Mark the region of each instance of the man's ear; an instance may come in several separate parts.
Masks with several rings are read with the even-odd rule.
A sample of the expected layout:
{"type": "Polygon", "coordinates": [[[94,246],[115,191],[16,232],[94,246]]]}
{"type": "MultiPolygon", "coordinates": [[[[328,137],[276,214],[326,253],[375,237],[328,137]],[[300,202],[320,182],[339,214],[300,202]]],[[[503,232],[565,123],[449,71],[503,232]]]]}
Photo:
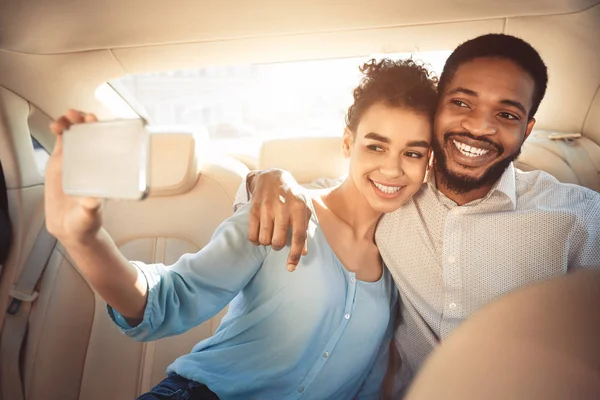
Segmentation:
{"type": "Polygon", "coordinates": [[[427,156],[428,160],[427,171],[428,171],[432,168],[433,164],[434,155],[433,150],[431,147],[428,151],[428,155],[427,156]]]}
{"type": "Polygon", "coordinates": [[[531,118],[528,123],[526,129],[525,133],[524,140],[526,140],[532,131],[536,121],[535,118],[531,118]]]}
{"type": "Polygon", "coordinates": [[[428,181],[431,170],[433,166],[434,159],[434,155],[433,150],[434,149],[430,148],[427,155],[428,159],[428,161],[426,169],[426,174],[425,172],[423,183],[425,183],[428,181]]]}
{"type": "Polygon", "coordinates": [[[348,127],[347,126],[344,130],[343,138],[342,143],[342,148],[343,154],[346,158],[350,157],[351,151],[350,149],[353,143],[354,137],[354,135],[348,127]]]}

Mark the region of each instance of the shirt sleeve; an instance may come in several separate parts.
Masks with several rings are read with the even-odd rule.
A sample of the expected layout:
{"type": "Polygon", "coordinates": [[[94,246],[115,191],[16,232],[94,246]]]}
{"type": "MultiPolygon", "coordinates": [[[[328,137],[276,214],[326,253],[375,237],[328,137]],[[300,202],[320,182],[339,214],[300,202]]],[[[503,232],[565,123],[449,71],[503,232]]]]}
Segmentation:
{"type": "MultiPolygon", "coordinates": [[[[247,186],[247,175],[243,180],[238,189],[236,194],[233,207],[235,213],[242,207],[246,204],[250,202],[252,198],[252,193],[249,192],[247,186]]],[[[345,177],[341,177],[336,179],[324,178],[319,178],[310,183],[301,185],[307,189],[321,189],[330,188],[339,185],[343,181],[345,177]]]]}
{"type": "Polygon", "coordinates": [[[233,208],[235,213],[246,204],[250,202],[251,194],[248,190],[247,184],[247,180],[248,174],[243,179],[236,193],[233,208]]]}
{"type": "Polygon", "coordinates": [[[397,316],[399,310],[397,301],[395,300],[391,315],[390,321],[383,340],[380,346],[372,368],[363,384],[355,397],[355,400],[379,400],[383,398],[383,384],[388,368],[390,356],[390,345],[396,328],[397,316]]]}
{"type": "Polygon", "coordinates": [[[246,286],[261,266],[267,254],[267,248],[263,246],[254,246],[247,238],[249,207],[243,207],[240,211],[225,221],[218,227],[209,243],[197,253],[184,255],[174,264],[168,267],[162,264],[146,265],[138,262],[134,263],[144,274],[148,283],[147,303],[141,323],[134,327],[129,326],[121,314],[108,305],[108,314],[122,332],[138,341],[148,341],[182,333],[196,326],[217,314],[246,286]]]}
{"type": "Polygon", "coordinates": [[[571,239],[571,253],[569,259],[569,270],[593,268],[600,268],[600,197],[594,193],[591,197],[585,210],[578,218],[576,229],[571,239]]]}

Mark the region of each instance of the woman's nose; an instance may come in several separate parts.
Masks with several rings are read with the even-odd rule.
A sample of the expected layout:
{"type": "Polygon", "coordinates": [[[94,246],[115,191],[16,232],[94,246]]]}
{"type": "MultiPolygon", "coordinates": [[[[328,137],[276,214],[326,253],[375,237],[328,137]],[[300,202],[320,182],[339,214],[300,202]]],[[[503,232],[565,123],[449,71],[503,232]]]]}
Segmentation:
{"type": "Polygon", "coordinates": [[[401,157],[393,157],[391,156],[386,159],[384,163],[380,169],[380,172],[386,176],[386,177],[391,179],[399,177],[404,175],[404,171],[402,167],[402,162],[401,157]]]}

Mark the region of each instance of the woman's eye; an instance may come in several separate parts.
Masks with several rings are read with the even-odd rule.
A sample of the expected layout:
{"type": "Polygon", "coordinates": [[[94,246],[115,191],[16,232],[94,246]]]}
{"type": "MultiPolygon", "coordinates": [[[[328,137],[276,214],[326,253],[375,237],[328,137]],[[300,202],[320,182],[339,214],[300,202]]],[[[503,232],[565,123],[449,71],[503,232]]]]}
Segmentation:
{"type": "Polygon", "coordinates": [[[417,152],[408,152],[404,154],[410,158],[414,158],[419,159],[423,157],[423,155],[421,153],[417,152]]]}
{"type": "Polygon", "coordinates": [[[368,145],[367,148],[372,151],[379,152],[383,152],[384,150],[381,146],[375,145],[368,145]]]}
{"type": "Polygon", "coordinates": [[[519,120],[519,117],[511,113],[505,112],[500,112],[498,115],[502,118],[509,120],[519,120]]]}

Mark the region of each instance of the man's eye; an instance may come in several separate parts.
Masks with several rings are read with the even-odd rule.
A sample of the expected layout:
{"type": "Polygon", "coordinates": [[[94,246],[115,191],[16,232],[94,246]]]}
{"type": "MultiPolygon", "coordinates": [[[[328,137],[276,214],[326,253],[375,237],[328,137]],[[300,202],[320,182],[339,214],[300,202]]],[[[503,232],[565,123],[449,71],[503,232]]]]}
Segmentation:
{"type": "Polygon", "coordinates": [[[465,102],[458,100],[454,99],[450,101],[452,102],[451,103],[460,107],[464,108],[468,108],[469,107],[465,102]]]}
{"type": "Polygon", "coordinates": [[[368,145],[367,148],[372,151],[379,152],[383,152],[384,150],[381,146],[375,145],[368,145]]]}
{"type": "Polygon", "coordinates": [[[518,120],[521,119],[517,116],[511,113],[505,112],[500,112],[498,115],[502,118],[509,120],[518,120]]]}
{"type": "Polygon", "coordinates": [[[414,152],[410,151],[412,152],[406,152],[405,155],[411,158],[419,159],[423,157],[423,154],[422,154],[418,152],[414,152]]]}

